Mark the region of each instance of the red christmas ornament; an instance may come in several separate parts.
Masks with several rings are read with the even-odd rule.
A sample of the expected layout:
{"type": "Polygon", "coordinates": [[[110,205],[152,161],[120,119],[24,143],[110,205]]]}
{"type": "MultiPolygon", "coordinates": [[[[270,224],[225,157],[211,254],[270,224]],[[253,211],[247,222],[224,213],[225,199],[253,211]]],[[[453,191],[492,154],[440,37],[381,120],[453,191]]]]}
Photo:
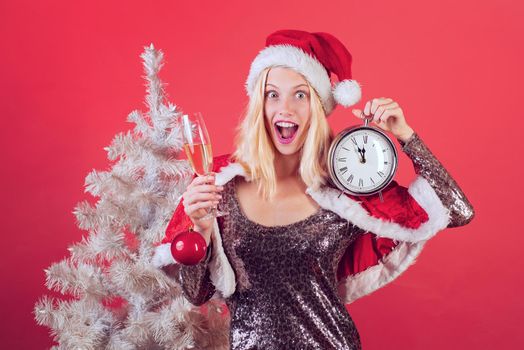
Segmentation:
{"type": "Polygon", "coordinates": [[[179,263],[185,265],[197,265],[204,257],[206,255],[207,245],[203,235],[190,228],[189,231],[184,231],[176,235],[171,244],[171,252],[174,259],[179,263]]]}

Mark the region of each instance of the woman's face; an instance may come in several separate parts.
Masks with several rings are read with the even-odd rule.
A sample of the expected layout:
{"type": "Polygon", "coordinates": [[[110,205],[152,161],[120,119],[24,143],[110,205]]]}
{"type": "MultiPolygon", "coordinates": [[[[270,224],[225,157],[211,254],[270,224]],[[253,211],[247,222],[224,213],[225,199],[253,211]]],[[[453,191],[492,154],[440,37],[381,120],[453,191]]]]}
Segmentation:
{"type": "Polygon", "coordinates": [[[309,126],[310,114],[310,102],[309,89],[306,80],[298,73],[292,69],[281,67],[275,67],[270,70],[267,77],[265,89],[264,106],[264,110],[266,129],[270,134],[276,149],[281,153],[285,155],[290,155],[295,153],[300,150],[305,140],[306,133],[309,126]]]}

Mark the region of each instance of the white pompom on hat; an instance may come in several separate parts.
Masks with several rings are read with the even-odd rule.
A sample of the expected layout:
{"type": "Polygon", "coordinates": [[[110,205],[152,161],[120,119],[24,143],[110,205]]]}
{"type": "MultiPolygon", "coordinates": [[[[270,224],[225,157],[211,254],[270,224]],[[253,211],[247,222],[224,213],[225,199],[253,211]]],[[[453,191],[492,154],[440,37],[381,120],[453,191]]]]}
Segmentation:
{"type": "Polygon", "coordinates": [[[326,116],[332,112],[337,104],[347,107],[354,105],[361,100],[361,88],[358,82],[352,79],[351,70],[352,56],[343,44],[331,34],[325,33],[311,33],[299,30],[279,30],[269,35],[266,40],[266,47],[256,56],[251,65],[248,77],[246,81],[246,88],[248,96],[252,96],[256,80],[264,69],[270,67],[283,66],[293,69],[304,76],[316,91],[320,97],[326,116]],[[331,73],[338,77],[338,82],[332,85],[330,77],[331,73]]]}

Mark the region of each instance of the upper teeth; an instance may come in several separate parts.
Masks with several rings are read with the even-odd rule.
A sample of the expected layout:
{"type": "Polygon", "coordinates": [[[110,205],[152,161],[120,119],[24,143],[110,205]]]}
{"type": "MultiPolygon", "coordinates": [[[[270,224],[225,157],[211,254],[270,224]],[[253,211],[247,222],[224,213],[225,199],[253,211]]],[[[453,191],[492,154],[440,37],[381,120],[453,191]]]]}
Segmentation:
{"type": "Polygon", "coordinates": [[[277,122],[276,125],[282,127],[292,127],[296,126],[296,124],[287,122],[284,122],[280,121],[282,122],[277,122]]]}

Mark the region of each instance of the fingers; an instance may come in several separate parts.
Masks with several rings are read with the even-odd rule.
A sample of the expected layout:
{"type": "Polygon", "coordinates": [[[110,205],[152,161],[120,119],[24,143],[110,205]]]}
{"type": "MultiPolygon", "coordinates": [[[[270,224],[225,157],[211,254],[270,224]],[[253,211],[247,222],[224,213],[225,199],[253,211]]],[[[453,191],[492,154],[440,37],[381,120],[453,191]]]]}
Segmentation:
{"type": "Polygon", "coordinates": [[[183,195],[183,200],[184,206],[192,205],[194,203],[199,201],[214,200],[220,200],[222,195],[218,194],[223,191],[223,186],[207,185],[199,185],[201,186],[196,186],[191,189],[186,191],[183,195]]]}
{"type": "Polygon", "coordinates": [[[365,106],[364,109],[364,114],[367,116],[371,115],[371,107],[372,101],[368,101],[365,106]]]}
{"type": "Polygon", "coordinates": [[[357,117],[363,119],[364,119],[363,111],[359,109],[352,109],[352,113],[357,117]]]}
{"type": "Polygon", "coordinates": [[[372,100],[367,102],[365,106],[364,113],[368,116],[372,114],[376,114],[377,109],[381,106],[389,104],[394,101],[390,98],[386,98],[382,97],[380,98],[375,98],[372,100]]]}
{"type": "Polygon", "coordinates": [[[188,195],[185,202],[183,203],[186,203],[190,205],[195,202],[213,200],[211,201],[217,200],[221,200],[222,196],[215,192],[201,192],[197,193],[192,193],[188,195]]]}
{"type": "Polygon", "coordinates": [[[379,123],[381,122],[383,114],[386,110],[398,107],[398,103],[394,102],[391,98],[380,97],[382,98],[376,98],[372,100],[367,102],[365,106],[363,111],[358,109],[353,109],[353,114],[358,117],[363,119],[372,115],[373,117],[372,121],[379,123]]]}
{"type": "Polygon", "coordinates": [[[214,185],[214,174],[207,176],[199,176],[195,178],[187,188],[183,195],[184,212],[193,219],[197,219],[206,214],[206,209],[213,207],[219,202],[222,197],[219,193],[223,191],[223,186],[218,186],[214,185]]]}
{"type": "Polygon", "coordinates": [[[198,210],[199,211],[203,209],[209,209],[213,207],[217,204],[218,204],[218,201],[200,201],[185,207],[185,212],[190,218],[197,219],[205,215],[206,211],[201,212],[203,213],[198,214],[198,210]]]}
{"type": "Polygon", "coordinates": [[[386,123],[390,117],[394,117],[399,115],[401,110],[400,107],[395,107],[397,108],[391,108],[384,110],[384,111],[381,115],[379,121],[380,122],[386,123]]]}
{"type": "Polygon", "coordinates": [[[398,106],[399,105],[395,102],[391,102],[391,103],[380,105],[376,108],[376,111],[375,111],[373,120],[375,120],[378,122],[383,121],[384,119],[384,113],[388,110],[396,109],[398,106]]]}
{"type": "Polygon", "coordinates": [[[203,185],[197,185],[187,189],[186,191],[190,193],[195,193],[212,192],[216,192],[221,191],[222,188],[223,190],[223,186],[210,185],[206,184],[201,184],[203,185]]]}
{"type": "Polygon", "coordinates": [[[215,192],[223,189],[223,186],[217,186],[213,183],[215,183],[215,174],[203,176],[197,176],[189,185],[186,190],[186,192],[215,192]]]}
{"type": "Polygon", "coordinates": [[[199,176],[195,177],[191,183],[189,184],[188,189],[194,186],[196,186],[208,183],[214,183],[214,177],[215,179],[214,172],[213,174],[204,176],[199,176]]]}

